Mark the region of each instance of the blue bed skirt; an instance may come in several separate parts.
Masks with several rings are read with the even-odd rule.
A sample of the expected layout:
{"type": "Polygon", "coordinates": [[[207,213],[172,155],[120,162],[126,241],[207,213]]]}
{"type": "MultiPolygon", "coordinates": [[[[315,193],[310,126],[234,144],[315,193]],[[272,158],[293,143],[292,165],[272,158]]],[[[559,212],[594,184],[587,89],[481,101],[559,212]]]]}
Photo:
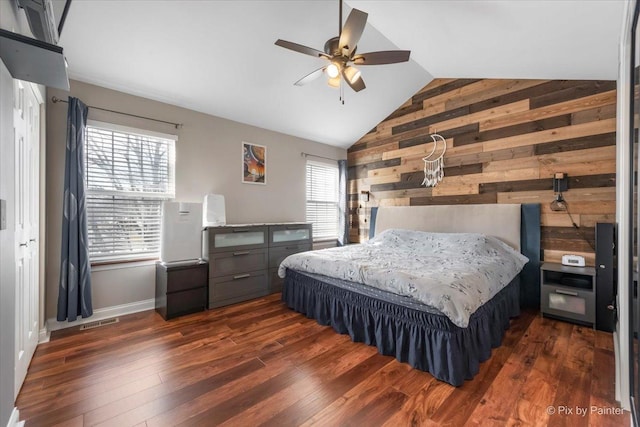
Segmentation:
{"type": "Polygon", "coordinates": [[[509,327],[511,318],[520,314],[519,299],[519,281],[518,277],[472,315],[467,329],[455,325],[444,315],[401,305],[396,302],[386,301],[327,283],[316,277],[311,277],[292,270],[287,271],[281,299],[291,308],[315,320],[322,325],[330,325],[340,334],[348,334],[354,342],[362,342],[376,347],[381,354],[393,356],[417,369],[429,372],[436,378],[455,386],[461,386],[465,380],[471,380],[479,371],[479,364],[490,357],[492,348],[500,346],[504,333],[509,327]]]}

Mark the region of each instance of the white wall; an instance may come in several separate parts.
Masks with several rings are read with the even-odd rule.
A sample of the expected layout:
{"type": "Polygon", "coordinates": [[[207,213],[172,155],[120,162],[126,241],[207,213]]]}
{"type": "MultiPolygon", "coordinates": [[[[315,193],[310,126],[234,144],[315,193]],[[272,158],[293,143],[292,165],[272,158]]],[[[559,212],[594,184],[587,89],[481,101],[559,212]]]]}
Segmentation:
{"type": "MultiPolygon", "coordinates": [[[[6,200],[7,206],[7,230],[0,230],[0,426],[6,426],[14,408],[14,390],[15,306],[15,246],[14,233],[15,225],[14,208],[15,179],[14,158],[13,122],[13,80],[4,63],[0,60],[0,199],[6,200]]],[[[18,9],[15,2],[2,0],[0,4],[0,28],[26,35],[31,35],[23,12],[18,9]]],[[[45,92],[42,86],[37,88],[44,98],[45,92]]],[[[41,286],[41,302],[44,298],[44,290],[41,286]]],[[[45,140],[40,142],[44,146],[45,140]]],[[[42,326],[43,319],[39,319],[42,326]]]]}
{"type": "MultiPolygon", "coordinates": [[[[90,119],[178,135],[179,139],[176,145],[176,200],[201,202],[207,193],[216,193],[225,195],[227,223],[303,221],[305,217],[305,160],[300,153],[305,152],[337,159],[346,158],[346,150],[294,137],[103,88],[71,80],[71,95],[90,105],[184,124],[178,131],[170,125],[89,109],[90,119]],[[242,140],[267,146],[267,185],[241,184],[242,165],[242,140]]],[[[51,89],[48,94],[47,137],[48,143],[47,160],[47,289],[46,316],[53,319],[56,315],[60,252],[61,205],[64,170],[64,142],[66,127],[66,103],[51,104],[51,96],[65,99],[69,94],[51,89]]],[[[122,265],[115,268],[109,267],[98,269],[92,273],[94,310],[154,298],[154,266],[130,267],[122,265]]]]}

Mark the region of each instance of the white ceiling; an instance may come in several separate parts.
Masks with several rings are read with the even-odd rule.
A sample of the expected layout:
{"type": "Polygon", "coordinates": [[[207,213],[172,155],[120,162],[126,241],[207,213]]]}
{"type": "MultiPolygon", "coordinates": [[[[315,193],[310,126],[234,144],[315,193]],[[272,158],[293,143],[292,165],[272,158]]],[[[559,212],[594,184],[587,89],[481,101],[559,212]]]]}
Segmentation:
{"type": "Polygon", "coordinates": [[[369,22],[393,42],[412,50],[412,58],[436,77],[463,78],[595,79],[616,80],[618,68],[618,46],[626,0],[541,0],[453,1],[349,0],[350,6],[369,12],[369,22]]]}
{"type": "MultiPolygon", "coordinates": [[[[349,0],[349,5],[369,13],[369,23],[358,46],[358,52],[410,48],[413,60],[403,64],[361,67],[367,88],[356,94],[347,87],[345,106],[338,102],[339,92],[327,86],[324,77],[299,88],[292,83],[323,65],[325,61],[276,47],[273,42],[280,38],[322,50],[326,40],[337,35],[338,0],[288,1],[209,1],[94,0],[72,2],[59,44],[64,48],[71,78],[315,141],[347,148],[430,81],[433,77],[580,79],[615,79],[617,74],[617,48],[625,0],[591,1],[371,1],[349,0]]],[[[345,20],[349,9],[345,4],[345,20]]]]}

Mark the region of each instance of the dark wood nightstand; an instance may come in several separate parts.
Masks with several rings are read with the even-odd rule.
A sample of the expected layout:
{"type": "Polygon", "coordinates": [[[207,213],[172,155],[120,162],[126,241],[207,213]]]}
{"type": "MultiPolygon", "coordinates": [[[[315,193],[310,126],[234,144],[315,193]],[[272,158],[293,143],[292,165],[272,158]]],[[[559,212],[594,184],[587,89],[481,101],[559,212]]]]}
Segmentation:
{"type": "Polygon", "coordinates": [[[159,261],[156,265],[156,278],[155,309],[166,320],[182,315],[205,310],[207,306],[208,284],[208,263],[202,262],[191,264],[166,264],[159,261]]]}

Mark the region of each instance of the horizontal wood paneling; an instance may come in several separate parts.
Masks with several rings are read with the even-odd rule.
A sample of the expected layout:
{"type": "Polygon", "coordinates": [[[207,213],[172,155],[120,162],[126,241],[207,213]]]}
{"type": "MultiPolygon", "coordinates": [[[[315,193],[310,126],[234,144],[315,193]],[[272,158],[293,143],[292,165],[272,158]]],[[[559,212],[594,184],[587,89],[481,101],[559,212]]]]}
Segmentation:
{"type": "Polygon", "coordinates": [[[615,221],[616,117],[616,84],[612,81],[477,80],[473,79],[436,79],[421,90],[349,149],[349,182],[352,242],[367,239],[369,211],[372,206],[396,206],[489,203],[542,203],[542,244],[545,257],[555,262],[566,252],[582,253],[593,264],[594,223],[615,221]],[[437,187],[430,189],[422,186],[424,164],[421,158],[432,150],[433,143],[429,135],[436,131],[448,141],[445,162],[445,178],[437,187]],[[553,200],[552,177],[556,171],[569,174],[569,191],[565,193],[572,219],[564,212],[552,212],[548,204],[553,200]],[[357,201],[361,190],[371,191],[371,201],[365,205],[357,201]]]}

